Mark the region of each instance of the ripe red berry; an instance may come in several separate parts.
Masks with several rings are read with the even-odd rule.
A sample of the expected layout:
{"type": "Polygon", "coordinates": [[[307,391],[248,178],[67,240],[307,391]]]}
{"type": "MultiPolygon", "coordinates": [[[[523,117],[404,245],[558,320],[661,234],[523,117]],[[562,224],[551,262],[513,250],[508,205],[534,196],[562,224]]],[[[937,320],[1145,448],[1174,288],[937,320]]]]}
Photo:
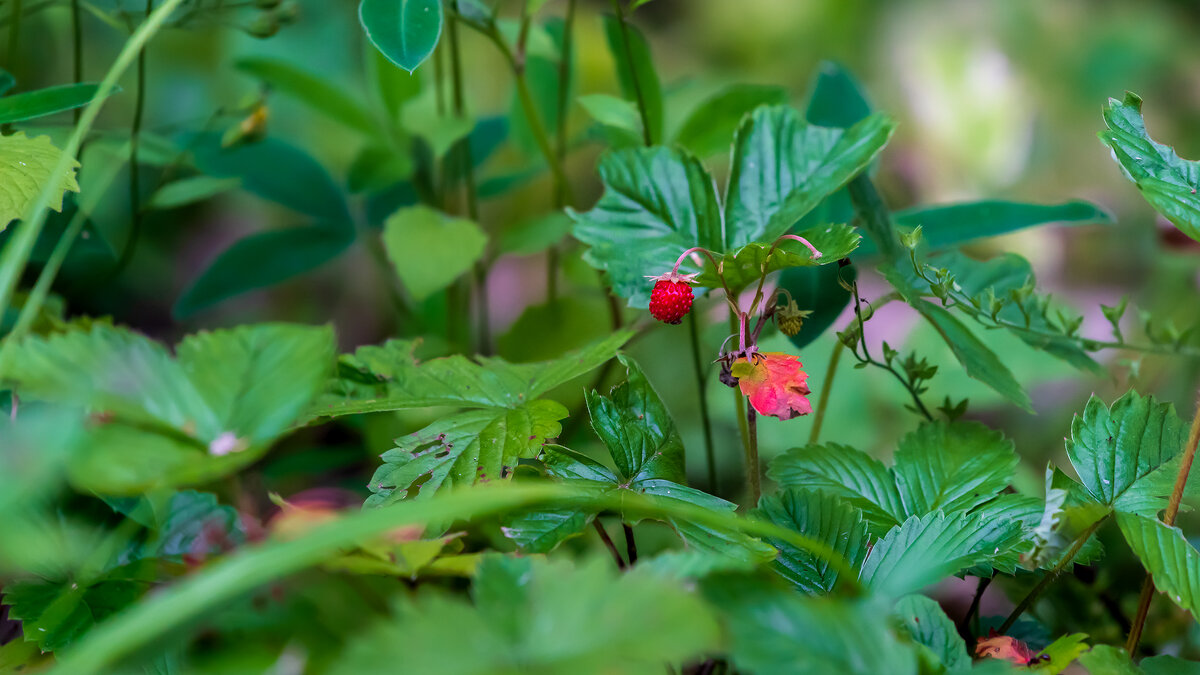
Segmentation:
{"type": "Polygon", "coordinates": [[[679,324],[684,316],[688,315],[693,303],[693,291],[688,281],[665,279],[661,279],[656,282],[652,291],[649,309],[652,316],[665,323],[672,324],[679,324]]]}

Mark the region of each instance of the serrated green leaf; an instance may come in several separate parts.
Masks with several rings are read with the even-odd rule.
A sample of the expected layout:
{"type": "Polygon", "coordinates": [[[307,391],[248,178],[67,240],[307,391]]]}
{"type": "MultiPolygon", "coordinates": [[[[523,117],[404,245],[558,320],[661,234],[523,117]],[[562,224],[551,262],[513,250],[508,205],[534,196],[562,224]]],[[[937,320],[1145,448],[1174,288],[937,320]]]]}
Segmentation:
{"type": "Polygon", "coordinates": [[[984,524],[978,516],[951,515],[935,512],[922,517],[912,516],[874,544],[862,567],[860,581],[869,588],[884,595],[899,596],[914,592],[945,577],[987,562],[1020,541],[1022,531],[1017,523],[984,524]]]}
{"type": "Polygon", "coordinates": [[[359,6],[359,20],[370,42],[390,61],[410,72],[414,71],[432,53],[440,38],[443,22],[443,10],[441,0],[362,0],[359,6]]]}
{"type": "Polygon", "coordinates": [[[755,566],[753,562],[718,551],[690,549],[669,551],[638,562],[638,570],[642,573],[679,581],[691,579],[701,579],[713,574],[725,572],[747,572],[753,570],[755,566]]]}
{"type": "Polygon", "coordinates": [[[1033,412],[1032,401],[1009,369],[994,352],[948,310],[917,297],[911,304],[941,335],[969,376],[984,383],[1013,403],[1029,412],[1033,412]]]}
{"type": "Polygon", "coordinates": [[[695,245],[722,252],[722,217],[713,180],[698,160],[680,150],[659,147],[629,149],[605,153],[598,168],[606,190],[593,209],[585,213],[567,210],[576,223],[574,230],[575,237],[591,247],[584,255],[589,264],[605,271],[616,293],[629,299],[630,306],[648,307],[651,285],[646,276],[665,273],[684,250],[695,245]]]}
{"type": "Polygon", "coordinates": [[[733,158],[725,209],[726,227],[723,250],[734,249],[755,241],[772,241],[792,228],[802,217],[864,170],[888,141],[895,125],[883,115],[873,115],[847,129],[826,128],[808,124],[794,109],[784,106],[758,108],[741,123],[734,140],[733,158]]]}
{"type": "Polygon", "coordinates": [[[529,553],[548,553],[568,538],[579,535],[591,522],[595,515],[582,510],[562,509],[528,512],[506,519],[501,532],[522,551],[529,553]]]}
{"type": "Polygon", "coordinates": [[[1089,649],[1089,645],[1085,642],[1089,635],[1077,633],[1060,637],[1040,652],[1047,659],[1035,665],[1030,669],[1034,672],[1049,675],[1057,675],[1067,669],[1078,657],[1089,649]]]}
{"type": "Polygon", "coordinates": [[[1112,150],[1113,157],[1127,177],[1136,184],[1140,192],[1150,205],[1188,236],[1200,241],[1200,195],[1196,194],[1200,186],[1200,162],[1184,160],[1177,155],[1173,148],[1153,141],[1148,134],[1141,112],[1142,99],[1127,91],[1123,101],[1110,98],[1102,111],[1108,130],[1099,133],[1100,140],[1112,150]]]}
{"type": "Polygon", "coordinates": [[[238,60],[234,65],[237,69],[268,84],[271,88],[300,101],[323,115],[352,129],[371,135],[377,134],[379,129],[369,110],[351,94],[325,79],[283,60],[261,57],[249,57],[238,60]]]}
{"type": "Polygon", "coordinates": [[[974,422],[959,421],[923,424],[900,440],[894,459],[894,471],[901,498],[909,515],[922,515],[939,510],[946,512],[969,510],[992,499],[1010,484],[1019,460],[1013,445],[1001,433],[974,422]]]}
{"type": "Polygon", "coordinates": [[[1145,568],[1152,576],[1155,587],[1170,598],[1176,604],[1196,616],[1200,616],[1200,554],[1187,540],[1179,528],[1169,526],[1152,516],[1118,512],[1117,523],[1126,540],[1145,568]]]}
{"type": "Polygon", "coordinates": [[[888,612],[874,600],[802,597],[750,578],[716,576],[702,582],[703,593],[726,616],[730,642],[729,653],[738,671],[793,675],[828,675],[832,673],[887,673],[891,675],[915,675],[918,671],[915,651],[896,640],[888,621],[888,612]]]}
{"type": "Polygon", "coordinates": [[[75,173],[80,164],[73,160],[64,174],[56,177],[51,175],[61,156],[61,151],[52,144],[48,136],[27,137],[23,131],[12,135],[0,136],[0,181],[7,187],[0,195],[0,232],[12,221],[23,217],[44,183],[54,182],[56,187],[48,204],[50,209],[62,211],[63,195],[68,191],[79,192],[75,173]]]}
{"type": "Polygon", "coordinates": [[[21,621],[25,639],[36,644],[44,651],[56,651],[69,645],[99,622],[134,603],[150,586],[150,570],[144,563],[117,568],[95,579],[81,582],[65,579],[54,581],[30,580],[6,585],[2,603],[9,607],[9,617],[21,621]]]}
{"type": "Polygon", "coordinates": [[[414,206],[400,209],[389,217],[384,225],[383,244],[400,280],[415,299],[420,301],[443,289],[468,270],[482,257],[487,244],[487,236],[473,221],[449,217],[426,206],[414,206]]]}
{"type": "Polygon", "coordinates": [[[413,672],[469,673],[568,672],[582,675],[612,673],[650,674],[662,672],[662,663],[696,658],[718,638],[717,622],[704,602],[673,582],[639,571],[618,575],[609,560],[593,560],[576,567],[568,562],[493,557],[483,561],[472,589],[473,605],[428,591],[401,606],[395,619],[374,626],[355,641],[333,670],[334,675],[384,671],[402,661],[413,672]]]}
{"type": "Polygon", "coordinates": [[[677,483],[685,482],[683,444],[668,411],[636,362],[624,355],[618,355],[619,362],[627,368],[627,379],[605,396],[593,391],[587,394],[587,403],[593,429],[608,448],[624,484],[658,478],[677,483]]]}
{"type": "Polygon", "coordinates": [[[785,88],[769,85],[743,84],[733,84],[722,89],[700,103],[693,109],[676,134],[674,143],[689,150],[701,159],[729,151],[730,142],[743,117],[761,105],[777,105],[786,103],[788,96],[785,88]]]}
{"type": "MultiPolygon", "coordinates": [[[[50,87],[0,98],[0,123],[4,124],[28,120],[81,107],[89,103],[94,97],[100,85],[89,83],[77,83],[50,87]]],[[[118,86],[109,94],[121,91],[118,86]]]]}
{"type": "Polygon", "coordinates": [[[354,241],[353,232],[339,228],[312,226],[257,233],[241,239],[222,252],[209,265],[181,294],[171,311],[177,318],[187,318],[228,299],[252,291],[273,286],[316,269],[342,254],[354,241]]]}
{"type": "MultiPolygon", "coordinates": [[[[842,224],[822,224],[796,234],[806,238],[823,255],[816,259],[809,249],[801,243],[790,239],[782,241],[773,250],[770,243],[751,243],[719,259],[725,281],[732,292],[736,293],[756,283],[764,272],[770,273],[789,268],[828,265],[848,256],[857,246],[861,238],[852,227],[842,224]]],[[[711,265],[707,265],[695,282],[708,287],[720,287],[722,283],[711,265]]]]}
{"type": "Polygon", "coordinates": [[[627,21],[622,27],[617,18],[607,14],[603,16],[605,34],[610,53],[615,61],[616,72],[622,94],[627,100],[644,102],[651,145],[661,144],[663,137],[664,108],[662,90],[658,75],[654,67],[648,42],[638,28],[627,21]]]}
{"type": "Polygon", "coordinates": [[[1092,675],[1145,675],[1145,671],[1135,665],[1125,650],[1119,647],[1108,645],[1096,645],[1089,650],[1079,655],[1078,660],[1088,671],[1092,675]]]}
{"type": "Polygon", "coordinates": [[[967,652],[966,645],[955,626],[938,603],[930,598],[920,595],[908,595],[898,600],[893,610],[894,615],[900,619],[904,628],[913,641],[928,648],[944,668],[952,671],[969,670],[973,663],[967,652]]]}
{"type": "Polygon", "coordinates": [[[1176,460],[1184,446],[1188,430],[1176,414],[1173,404],[1159,402],[1151,396],[1143,397],[1131,390],[1109,408],[1096,396],[1090,398],[1083,413],[1074,417],[1071,427],[1071,435],[1066,444],[1067,454],[1091,497],[1101,504],[1123,512],[1151,515],[1164,508],[1174,485],[1178,464],[1176,460]]]}
{"type": "Polygon", "coordinates": [[[333,338],[331,329],[281,324],[252,325],[190,336],[178,345],[174,359],[164,347],[130,331],[97,324],[89,330],[28,339],[15,348],[18,354],[7,380],[30,399],[76,404],[104,417],[105,423],[95,426],[85,452],[71,466],[72,481],[103,494],[117,494],[213,479],[260,457],[273,439],[286,432],[325,382],[332,362],[333,338]]]}
{"type": "MultiPolygon", "coordinates": [[[[762,497],[754,515],[822,542],[843,557],[854,569],[860,566],[867,552],[867,527],[859,510],[829,493],[805,491],[792,488],[779,493],[762,497]]],[[[827,561],[778,539],[769,538],[765,540],[779,550],[779,555],[771,564],[771,568],[806,594],[819,594],[831,592],[836,584],[838,573],[827,561]]]]}
{"type": "Polygon", "coordinates": [[[853,448],[837,444],[824,444],[791,449],[771,463],[768,475],[782,487],[817,489],[839,497],[863,512],[871,526],[872,532],[881,535],[904,520],[906,512],[892,471],[875,458],[853,448]]]}

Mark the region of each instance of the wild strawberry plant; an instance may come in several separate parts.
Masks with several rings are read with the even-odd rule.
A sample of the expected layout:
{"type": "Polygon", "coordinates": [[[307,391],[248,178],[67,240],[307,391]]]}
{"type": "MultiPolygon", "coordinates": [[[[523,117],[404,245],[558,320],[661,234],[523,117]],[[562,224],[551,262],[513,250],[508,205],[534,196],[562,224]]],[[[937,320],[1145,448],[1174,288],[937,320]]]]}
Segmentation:
{"type": "MultiPolygon", "coordinates": [[[[674,127],[648,42],[628,14],[650,0],[618,3],[601,20],[619,93],[579,92],[576,40],[584,12],[575,0],[492,6],[479,0],[360,0],[365,92],[280,60],[251,55],[233,64],[262,89],[170,134],[145,125],[146,45],[164,29],[230,26],[265,39],[302,17],[295,3],[162,0],[140,14],[90,7],[109,26],[136,25],[105,77],[0,96],[0,226],[7,225],[0,262],[0,383],[6,399],[0,437],[0,601],[8,613],[0,644],[5,672],[98,673],[922,673],[1001,672],[1182,673],[1200,668],[1190,615],[1200,615],[1200,552],[1175,522],[1198,490],[1192,469],[1200,427],[1149,390],[1091,399],[1071,416],[1039,408],[993,338],[1057,359],[1084,378],[1111,373],[1115,355],[1157,354],[1188,365],[1200,354],[1196,334],[1147,313],[1135,326],[1125,301],[1101,308],[1112,337],[1085,330],[1083,316],[1040,290],[1028,260],[1012,252],[979,261],[960,248],[971,241],[1054,223],[1110,223],[1108,214],[1086,201],[1039,204],[994,200],[890,209],[876,181],[896,120],[872,109],[850,72],[826,63],[799,109],[782,88],[735,83],[701,102],[674,127]],[[150,225],[235,195],[262,199],[300,223],[235,240],[172,299],[174,318],[198,329],[168,341],[72,306],[78,281],[143,283],[150,225]],[[386,339],[348,349],[328,318],[210,327],[192,318],[254,290],[305,277],[338,258],[369,261],[387,304],[386,339]],[[882,458],[825,416],[840,395],[832,383],[847,352],[857,371],[877,370],[902,398],[882,458]],[[356,149],[342,176],[271,126],[281,98],[329,120],[356,149]],[[545,276],[546,304],[530,306],[505,334],[493,334],[494,277],[512,260],[545,276]],[[467,39],[510,71],[511,110],[483,116],[468,109],[467,39]],[[936,361],[936,342],[892,346],[881,309],[905,304],[954,359],[936,361]],[[1020,427],[1034,424],[1066,437],[1061,460],[1023,472],[1020,427]],[[930,394],[952,367],[995,393],[981,402],[930,394]],[[546,202],[539,217],[515,223],[495,204],[532,187],[546,202]],[[112,98],[135,96],[128,128],[97,114],[112,98]],[[1001,405],[1021,410],[1018,428],[1002,429],[987,412],[1001,405]],[[960,607],[937,589],[968,587],[960,607]],[[580,340],[566,325],[600,325],[580,340]],[[671,346],[639,359],[652,339],[671,346]],[[822,344],[833,352],[806,369],[822,344]]],[[[1200,169],[1148,135],[1135,94],[1105,105],[1100,139],[1152,207],[1185,235],[1200,240],[1200,169]]],[[[12,55],[32,17],[16,1],[9,19],[12,55]]],[[[73,49],[81,55],[84,34],[74,13],[73,49]]]]}

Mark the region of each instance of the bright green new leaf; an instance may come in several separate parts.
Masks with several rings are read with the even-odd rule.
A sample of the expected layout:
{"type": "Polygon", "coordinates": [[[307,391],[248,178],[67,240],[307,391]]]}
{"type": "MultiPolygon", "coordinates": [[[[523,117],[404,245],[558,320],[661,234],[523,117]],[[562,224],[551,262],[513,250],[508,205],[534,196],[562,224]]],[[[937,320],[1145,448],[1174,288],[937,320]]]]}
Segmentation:
{"type": "MultiPolygon", "coordinates": [[[[844,558],[853,567],[859,567],[867,552],[867,527],[860,511],[832,494],[825,492],[814,492],[791,488],[775,495],[764,496],[753,514],[777,525],[791,529],[825,544],[844,558]]],[[[804,592],[810,594],[822,594],[832,591],[837,582],[838,572],[824,559],[775,538],[765,540],[779,550],[779,555],[771,564],[772,569],[804,592]]]]}
{"type": "Polygon", "coordinates": [[[943,307],[919,298],[910,303],[941,335],[969,376],[986,384],[1013,403],[1032,413],[1032,403],[1028,395],[1009,369],[999,357],[956,317],[943,307]]]}
{"type": "Polygon", "coordinates": [[[722,89],[696,106],[676,134],[674,143],[685,148],[701,158],[707,158],[722,153],[728,152],[730,141],[745,115],[762,105],[778,105],[786,103],[788,97],[786,89],[777,86],[748,84],[733,84],[722,89]]]}
{"type": "MultiPolygon", "coordinates": [[[[769,273],[784,269],[825,265],[836,270],[836,266],[827,264],[848,256],[857,246],[862,237],[851,227],[843,224],[822,224],[796,234],[806,238],[823,255],[816,259],[809,249],[800,242],[789,239],[781,242],[771,250],[771,244],[751,243],[718,259],[726,282],[731,291],[736,293],[756,283],[765,270],[769,273]]],[[[707,287],[720,287],[721,283],[711,265],[706,265],[696,282],[707,287]]]]}
{"type": "Polygon", "coordinates": [[[369,110],[349,93],[325,79],[297,67],[286,61],[262,57],[248,57],[235,62],[236,68],[268,84],[272,89],[277,90],[304,103],[316,111],[352,129],[371,135],[377,134],[379,129],[369,110]]]}
{"type": "Polygon", "coordinates": [[[1123,512],[1153,515],[1166,506],[1166,498],[1171,494],[1178,469],[1178,458],[1186,439],[1187,429],[1176,413],[1173,404],[1160,402],[1151,396],[1143,397],[1131,390],[1108,407],[1096,395],[1090,398],[1083,413],[1074,417],[1071,426],[1071,435],[1066,444],[1067,454],[1091,497],[1101,504],[1123,512]]]}
{"type": "Polygon", "coordinates": [[[440,37],[443,25],[443,8],[440,0],[361,0],[359,7],[360,22],[370,42],[390,61],[410,72],[414,71],[434,50],[440,37]]]}
{"type": "Polygon", "coordinates": [[[0,232],[12,221],[23,217],[44,183],[51,182],[56,186],[48,206],[55,211],[61,211],[64,193],[68,191],[79,192],[79,187],[74,174],[80,163],[72,161],[65,173],[60,176],[51,176],[62,152],[52,144],[48,136],[28,138],[23,131],[7,136],[0,136],[0,182],[7,186],[0,193],[0,232]]]}
{"type": "Polygon", "coordinates": [[[958,633],[955,625],[936,601],[925,596],[915,594],[906,596],[898,600],[893,610],[894,615],[900,619],[904,628],[915,643],[928,648],[942,666],[951,672],[971,670],[972,662],[963,639],[958,633]]]}
{"type": "Polygon", "coordinates": [[[1063,636],[1057,639],[1039,653],[1047,658],[1041,663],[1033,667],[1034,672],[1047,675],[1057,675],[1063,672],[1082,654],[1088,651],[1090,646],[1086,643],[1088,634],[1076,633],[1063,636]]]}
{"type": "Polygon", "coordinates": [[[487,236],[473,221],[451,217],[425,206],[404,207],[391,215],[384,224],[383,244],[399,278],[414,299],[420,301],[445,288],[474,265],[482,256],[487,244],[487,236]]]}
{"type": "Polygon", "coordinates": [[[871,115],[848,129],[818,127],[805,122],[798,112],[788,106],[760,107],[744,119],[735,136],[731,172],[724,211],[726,224],[723,250],[734,249],[755,241],[770,242],[791,229],[802,217],[864,170],[886,144],[896,125],[883,115],[871,115]]]}
{"type": "Polygon", "coordinates": [[[1141,112],[1142,99],[1128,91],[1122,101],[1110,98],[1103,111],[1108,130],[1099,133],[1100,140],[1112,150],[1112,154],[1126,176],[1136,184],[1140,192],[1153,208],[1191,238],[1200,240],[1200,195],[1196,194],[1200,186],[1200,162],[1184,160],[1177,155],[1173,148],[1153,141],[1148,134],[1141,112]]]}
{"type": "MultiPolygon", "coordinates": [[[[28,120],[81,107],[90,102],[99,88],[98,84],[78,83],[50,87],[0,98],[0,123],[10,123],[28,120]]],[[[116,87],[112,93],[116,93],[120,89],[116,87]]]]}
{"type": "Polygon", "coordinates": [[[860,580],[864,585],[881,594],[899,596],[914,592],[945,577],[985,563],[1018,543],[1022,535],[1020,523],[983,523],[980,516],[946,515],[939,511],[921,517],[912,516],[874,544],[862,567],[860,580]]]}
{"type": "Polygon", "coordinates": [[[234,470],[261,456],[275,438],[286,432],[324,384],[333,360],[333,334],[328,328],[277,324],[249,325],[230,330],[199,333],[186,338],[177,346],[174,358],[163,346],[130,331],[96,323],[89,331],[78,331],[22,341],[6,379],[30,399],[77,404],[106,420],[90,431],[90,442],[69,467],[72,481],[103,494],[118,494],[209,480],[234,470]]]}
{"type": "Polygon", "coordinates": [[[705,595],[724,615],[729,633],[729,653],[738,672],[773,673],[792,675],[829,675],[835,673],[886,673],[890,675],[917,675],[917,655],[913,649],[896,638],[889,624],[889,612],[876,599],[807,598],[748,577],[718,576],[701,581],[705,595]]]}
{"type": "Polygon", "coordinates": [[[225,250],[184,290],[172,310],[177,318],[186,318],[225,300],[243,293],[272,286],[314,270],[337,257],[354,242],[354,232],[341,226],[318,225],[257,233],[241,239],[225,250]]]}
{"type": "Polygon", "coordinates": [[[603,16],[605,34],[609,50],[613,57],[622,95],[630,101],[644,101],[646,118],[651,144],[660,144],[663,138],[664,108],[661,82],[654,67],[648,42],[638,28],[627,21],[622,27],[617,18],[607,14],[603,16]]]}
{"type": "Polygon", "coordinates": [[[229,178],[218,178],[207,176],[193,176],[168,183],[156,191],[147,202],[146,207],[149,208],[166,210],[206,200],[220,194],[239,188],[241,184],[241,179],[235,177],[229,178]]]}
{"type": "Polygon", "coordinates": [[[695,659],[719,638],[717,621],[705,603],[673,581],[638,571],[620,575],[608,560],[594,559],[576,567],[569,562],[493,556],[483,561],[472,589],[472,604],[426,590],[414,602],[402,604],[395,619],[374,626],[358,637],[332,671],[336,675],[385,671],[400,663],[413,672],[466,673],[572,673],[580,675],[619,673],[652,675],[662,672],[663,663],[695,659]]]}

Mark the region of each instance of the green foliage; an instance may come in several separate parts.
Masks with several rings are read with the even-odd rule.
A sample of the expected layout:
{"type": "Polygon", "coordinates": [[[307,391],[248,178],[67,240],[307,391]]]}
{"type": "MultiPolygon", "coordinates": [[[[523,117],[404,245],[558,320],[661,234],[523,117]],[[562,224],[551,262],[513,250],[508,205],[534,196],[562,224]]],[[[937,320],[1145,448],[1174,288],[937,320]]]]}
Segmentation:
{"type": "Polygon", "coordinates": [[[350,646],[334,673],[354,673],[383,671],[401,662],[416,672],[468,673],[660,673],[663,663],[697,656],[718,638],[717,622],[703,602],[674,584],[641,572],[618,576],[605,560],[590,560],[576,567],[566,562],[553,563],[534,559],[493,557],[484,562],[472,587],[472,604],[429,592],[399,606],[394,620],[372,628],[350,646]]]}
{"type": "Polygon", "coordinates": [[[74,174],[79,162],[72,161],[65,172],[58,176],[53,175],[62,153],[52,144],[48,136],[28,137],[23,131],[12,135],[0,136],[0,178],[8,186],[0,197],[0,232],[12,221],[24,217],[43,184],[54,184],[54,189],[47,204],[50,209],[62,211],[64,193],[70,191],[79,192],[79,187],[74,174]]]}
{"type": "Polygon", "coordinates": [[[635,26],[609,15],[603,17],[606,41],[615,63],[618,80],[623,96],[627,99],[641,102],[647,122],[649,142],[655,144],[661,143],[663,139],[664,111],[662,88],[657,72],[654,68],[649,46],[644,36],[635,26]]]}
{"type": "MultiPolygon", "coordinates": [[[[837,497],[825,492],[811,492],[792,488],[778,494],[763,496],[754,515],[822,542],[845,559],[854,568],[860,567],[867,551],[867,526],[860,511],[837,497]]],[[[837,582],[838,570],[830,565],[828,561],[779,539],[767,538],[767,542],[779,549],[779,554],[771,564],[775,571],[805,593],[814,594],[828,593],[833,590],[837,582]]]]}
{"type": "MultiPolygon", "coordinates": [[[[620,150],[603,156],[599,169],[606,191],[594,208],[586,213],[569,212],[576,221],[575,236],[591,247],[585,255],[589,263],[605,272],[616,292],[630,300],[631,307],[647,305],[650,286],[644,278],[668,271],[674,260],[688,248],[698,246],[740,261],[731,271],[740,287],[750,282],[747,275],[767,247],[823,199],[861,171],[887,140],[893,127],[884,117],[872,117],[847,131],[819,128],[806,124],[788,107],[763,107],[744,120],[735,137],[733,163],[725,206],[720,205],[713,180],[698,160],[684,151],[664,148],[620,150]],[[786,142],[787,150],[773,150],[786,142]]],[[[833,250],[819,261],[827,264],[850,252],[856,242],[847,229],[824,226],[810,232],[833,250]]],[[[772,257],[776,268],[810,262],[808,254],[772,257]]],[[[696,270],[695,263],[685,260],[683,269],[696,270]]]]}
{"type": "Polygon", "coordinates": [[[1183,232],[1194,239],[1200,239],[1200,197],[1196,196],[1200,184],[1200,162],[1182,160],[1171,147],[1153,141],[1148,134],[1141,111],[1142,99],[1132,92],[1127,92],[1123,100],[1110,99],[1104,108],[1104,118],[1109,130],[1098,133],[1101,141],[1111,149],[1113,157],[1121,168],[1124,175],[1136,184],[1140,192],[1149,204],[1183,232]]]}
{"type": "Polygon", "coordinates": [[[250,326],[189,336],[177,346],[174,358],[164,347],[128,330],[97,324],[87,330],[30,339],[17,346],[15,362],[5,380],[31,398],[80,406],[102,420],[89,434],[90,443],[69,467],[73,483],[104,494],[134,493],[157,487],[204,482],[236,470],[261,456],[275,438],[287,431],[325,383],[333,357],[333,338],[331,330],[282,324],[250,326]],[[220,371],[210,368],[212,363],[222,363],[220,371]]]}
{"type": "Polygon", "coordinates": [[[0,98],[0,123],[11,123],[29,120],[81,107],[88,104],[94,97],[99,86],[88,82],[50,87],[0,98]]]}
{"type": "Polygon", "coordinates": [[[427,59],[437,45],[443,26],[443,10],[441,0],[361,0],[359,7],[359,19],[370,42],[390,61],[410,72],[415,71],[419,65],[427,59]]]}
{"type": "Polygon", "coordinates": [[[690,113],[676,134],[674,143],[686,149],[699,158],[707,158],[727,151],[729,139],[734,135],[744,116],[760,106],[781,105],[787,103],[787,93],[782,87],[750,84],[733,84],[722,89],[700,103],[690,113]]]}
{"type": "Polygon", "coordinates": [[[402,209],[391,215],[384,224],[383,244],[399,278],[414,299],[420,301],[445,288],[470,269],[481,257],[487,244],[487,237],[477,224],[465,219],[451,218],[428,207],[416,206],[402,209]]]}
{"type": "MultiPolygon", "coordinates": [[[[234,67],[260,80],[275,90],[297,99],[324,115],[355,130],[368,134],[376,134],[378,126],[366,106],[337,86],[317,76],[302,70],[285,61],[258,57],[240,59],[234,67]]],[[[414,6],[420,3],[408,2],[414,6]]]]}
{"type": "Polygon", "coordinates": [[[1117,522],[1125,539],[1153,579],[1155,587],[1170,598],[1175,604],[1196,615],[1200,609],[1200,554],[1187,540],[1179,528],[1166,525],[1152,516],[1133,513],[1118,513],[1117,522]]]}
{"type": "Polygon", "coordinates": [[[955,626],[936,601],[922,595],[909,595],[903,597],[896,602],[893,612],[902,622],[903,627],[911,637],[912,641],[928,649],[938,664],[950,671],[970,670],[972,664],[963,639],[959,635],[955,626]]]}
{"type": "Polygon", "coordinates": [[[1092,499],[1119,512],[1152,515],[1164,508],[1173,487],[1178,469],[1178,457],[1183,448],[1187,433],[1172,404],[1159,402],[1151,396],[1143,397],[1131,390],[1108,407],[1096,395],[1090,398],[1082,414],[1074,417],[1066,447],[1071,462],[1092,499]]]}

